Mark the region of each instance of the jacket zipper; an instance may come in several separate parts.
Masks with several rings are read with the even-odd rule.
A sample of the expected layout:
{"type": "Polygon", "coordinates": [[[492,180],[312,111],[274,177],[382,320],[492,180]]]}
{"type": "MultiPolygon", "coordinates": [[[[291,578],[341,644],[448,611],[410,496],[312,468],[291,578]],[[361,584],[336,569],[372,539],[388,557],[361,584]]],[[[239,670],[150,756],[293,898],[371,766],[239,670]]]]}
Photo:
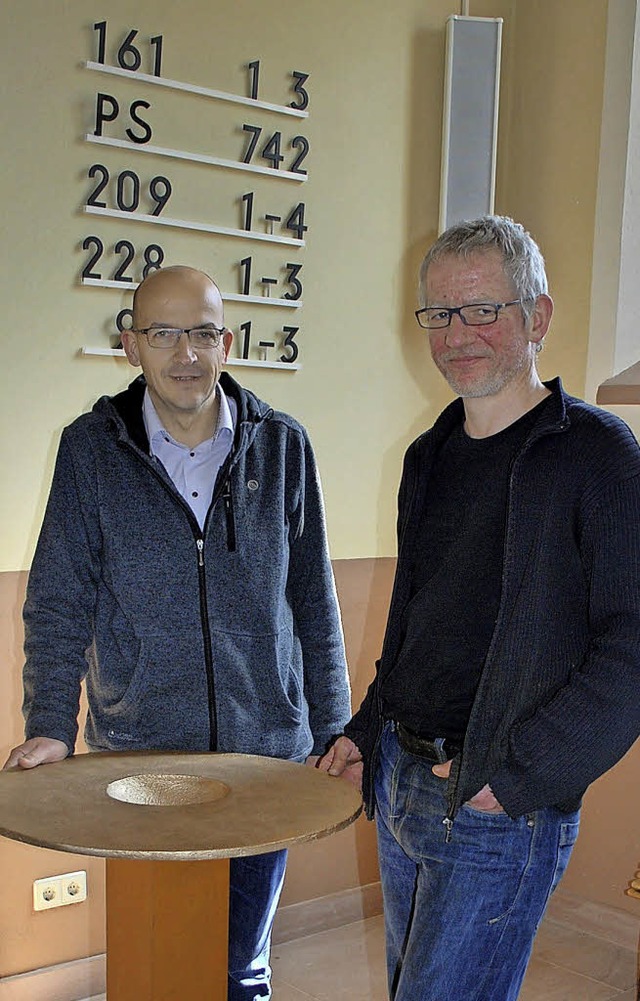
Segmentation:
{"type": "Polygon", "coordinates": [[[206,591],[206,583],[204,553],[204,540],[201,536],[196,539],[196,545],[198,552],[198,571],[201,621],[204,643],[205,670],[207,679],[209,723],[210,732],[209,751],[215,751],[217,747],[217,719],[211,637],[209,626],[209,621],[206,591]]]}
{"type": "MultiPolygon", "coordinates": [[[[229,476],[231,469],[244,449],[248,447],[247,438],[247,420],[239,421],[240,431],[228,457],[223,490],[214,491],[202,532],[190,507],[173,485],[169,485],[154,467],[148,456],[130,439],[127,426],[123,417],[119,414],[113,419],[116,429],[120,423],[127,433],[127,438],[118,434],[118,441],[130,450],[137,460],[146,466],[178,505],[184,510],[190,524],[196,542],[201,624],[204,645],[205,672],[207,681],[209,725],[210,729],[209,747],[211,751],[217,750],[217,714],[211,637],[206,596],[206,583],[204,553],[204,540],[210,515],[223,491],[227,529],[228,546],[230,551],[236,552],[236,537],[234,511],[229,476]]],[[[259,414],[253,422],[255,426],[263,420],[268,418],[274,413],[271,408],[264,414],[259,414]]]]}
{"type": "MultiPolygon", "coordinates": [[[[171,489],[146,456],[141,455],[138,449],[125,440],[124,445],[129,449],[139,462],[143,463],[178,505],[185,511],[193,532],[196,543],[201,626],[204,643],[204,651],[205,671],[207,683],[209,725],[210,732],[209,741],[209,751],[215,751],[217,747],[217,712],[216,708],[211,636],[208,617],[204,555],[204,539],[200,532],[200,528],[190,507],[177,491],[171,489]]],[[[214,494],[209,511],[213,509],[216,498],[214,494]]]]}

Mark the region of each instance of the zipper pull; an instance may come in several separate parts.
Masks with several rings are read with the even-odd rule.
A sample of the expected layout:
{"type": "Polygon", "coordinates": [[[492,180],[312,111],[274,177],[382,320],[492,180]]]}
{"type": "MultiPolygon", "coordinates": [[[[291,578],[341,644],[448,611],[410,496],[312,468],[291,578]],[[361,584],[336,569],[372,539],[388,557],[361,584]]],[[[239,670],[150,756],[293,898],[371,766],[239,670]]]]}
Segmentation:
{"type": "Polygon", "coordinates": [[[224,485],[222,495],[224,506],[227,528],[227,545],[230,552],[236,552],[236,543],[235,522],[231,489],[231,484],[229,478],[227,478],[224,485]]]}
{"type": "Polygon", "coordinates": [[[204,565],[204,559],[203,554],[204,542],[202,538],[198,538],[196,541],[198,552],[198,565],[202,568],[204,565]]]}
{"type": "Polygon", "coordinates": [[[442,822],[446,829],[445,842],[446,844],[450,843],[452,835],[453,821],[450,816],[446,816],[442,822]]]}

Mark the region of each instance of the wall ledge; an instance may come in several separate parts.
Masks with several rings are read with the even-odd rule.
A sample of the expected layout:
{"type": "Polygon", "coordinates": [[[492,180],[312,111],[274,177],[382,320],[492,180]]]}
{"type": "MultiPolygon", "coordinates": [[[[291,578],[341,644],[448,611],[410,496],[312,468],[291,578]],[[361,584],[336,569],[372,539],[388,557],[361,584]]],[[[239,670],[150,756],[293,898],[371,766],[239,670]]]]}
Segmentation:
{"type": "Polygon", "coordinates": [[[93,956],[11,976],[0,979],[0,1001],[79,1001],[106,992],[106,960],[105,953],[93,956]]]}
{"type": "Polygon", "coordinates": [[[599,385],[596,394],[596,403],[600,405],[640,405],[640,362],[637,362],[621,372],[599,385]]]}

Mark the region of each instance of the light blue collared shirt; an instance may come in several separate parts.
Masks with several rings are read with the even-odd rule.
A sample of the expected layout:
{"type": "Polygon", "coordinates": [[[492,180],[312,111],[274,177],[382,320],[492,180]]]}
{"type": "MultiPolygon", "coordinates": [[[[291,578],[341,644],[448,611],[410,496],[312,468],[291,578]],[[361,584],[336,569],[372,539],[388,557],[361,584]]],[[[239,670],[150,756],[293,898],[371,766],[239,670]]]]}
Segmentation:
{"type": "Polygon", "coordinates": [[[219,417],[214,435],[193,448],[176,441],[163,426],[151,399],[148,387],[145,391],[143,403],[143,419],[150,445],[150,453],[160,461],[179,492],[189,505],[202,529],[212,499],[216,478],[232,447],[237,416],[237,405],[235,399],[226,396],[219,383],[216,390],[219,402],[219,417]]]}

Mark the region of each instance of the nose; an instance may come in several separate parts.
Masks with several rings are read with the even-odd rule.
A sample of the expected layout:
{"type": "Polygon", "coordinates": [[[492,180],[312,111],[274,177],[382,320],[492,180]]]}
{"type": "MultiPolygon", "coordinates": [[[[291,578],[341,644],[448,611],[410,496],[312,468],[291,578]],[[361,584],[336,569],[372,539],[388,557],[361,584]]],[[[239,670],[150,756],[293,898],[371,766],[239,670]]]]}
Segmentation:
{"type": "Polygon", "coordinates": [[[475,338],[475,334],[472,327],[466,325],[458,314],[452,314],[449,326],[445,330],[445,341],[448,346],[455,347],[459,347],[471,343],[475,338]]]}
{"type": "Polygon", "coordinates": [[[190,341],[189,336],[185,331],[183,331],[176,345],[174,353],[174,358],[182,364],[190,364],[197,360],[197,355],[190,341]]]}

